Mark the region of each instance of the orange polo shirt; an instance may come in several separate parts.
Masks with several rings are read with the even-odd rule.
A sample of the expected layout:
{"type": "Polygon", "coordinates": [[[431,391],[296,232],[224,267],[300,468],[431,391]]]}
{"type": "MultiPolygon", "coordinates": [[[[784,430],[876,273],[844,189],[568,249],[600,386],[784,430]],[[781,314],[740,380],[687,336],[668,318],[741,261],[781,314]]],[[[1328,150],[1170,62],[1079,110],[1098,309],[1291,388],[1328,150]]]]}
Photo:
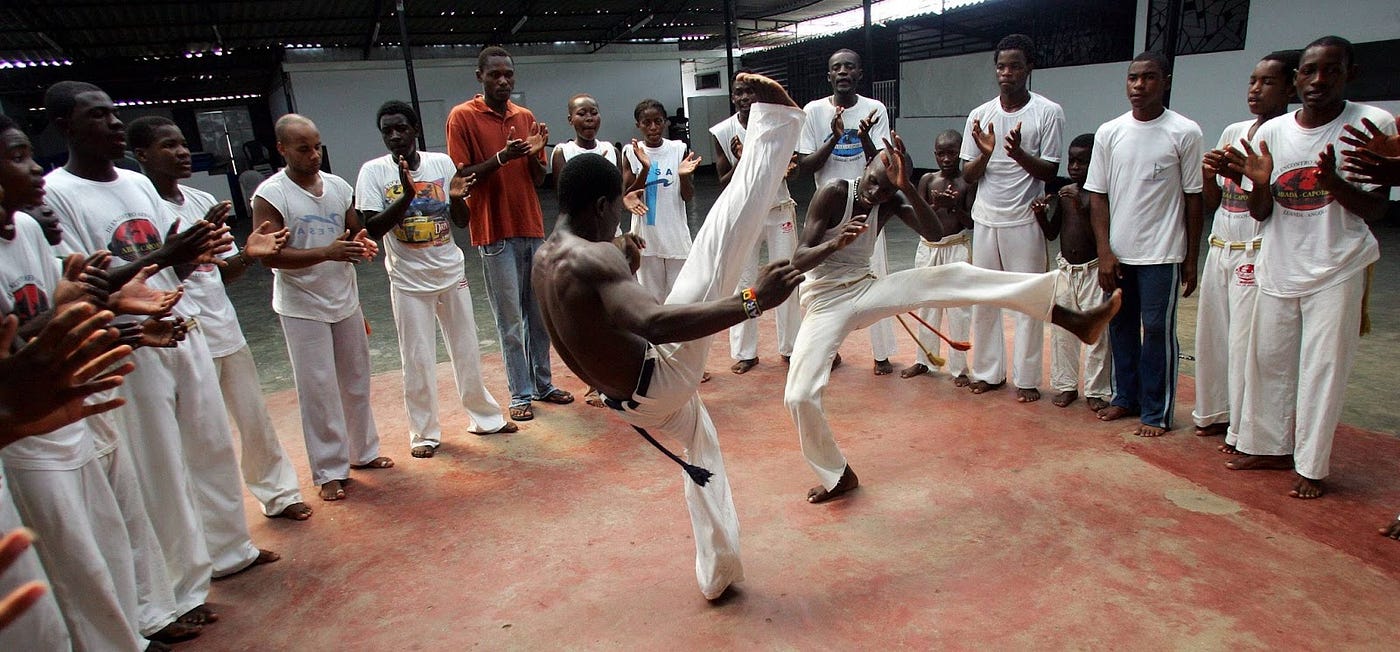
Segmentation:
{"type": "MultiPolygon", "coordinates": [[[[531,162],[523,158],[509,161],[501,168],[477,181],[471,190],[467,202],[471,212],[469,227],[472,245],[478,246],[513,237],[544,237],[543,216],[529,166],[531,162]]],[[[479,93],[473,99],[453,107],[448,117],[446,127],[447,151],[456,165],[474,165],[493,157],[504,149],[509,138],[525,139],[535,121],[532,111],[508,101],[505,116],[492,111],[479,93]]],[[[539,161],[544,162],[544,150],[539,153],[539,161]]]]}

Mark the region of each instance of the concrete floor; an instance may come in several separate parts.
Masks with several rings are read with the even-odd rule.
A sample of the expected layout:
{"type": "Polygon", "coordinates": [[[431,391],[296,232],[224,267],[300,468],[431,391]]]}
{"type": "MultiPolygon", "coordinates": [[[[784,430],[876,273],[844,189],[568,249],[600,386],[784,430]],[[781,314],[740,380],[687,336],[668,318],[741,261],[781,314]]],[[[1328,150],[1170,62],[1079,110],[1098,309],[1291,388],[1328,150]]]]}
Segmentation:
{"type": "MultiPolygon", "coordinates": [[[[247,505],[255,541],[284,555],[283,560],[216,583],[211,599],[224,619],[181,650],[355,650],[760,648],[1384,649],[1397,632],[1400,545],[1374,533],[1400,510],[1399,451],[1392,389],[1396,272],[1393,261],[1378,274],[1378,331],[1364,342],[1334,454],[1330,496],[1308,502],[1287,498],[1290,473],[1227,471],[1216,442],[1181,431],[1150,441],[1126,435],[1132,422],[1100,423],[1082,406],[1021,405],[1010,391],[974,397],[939,375],[908,380],[868,374],[868,339],[858,332],[842,347],[849,364],[835,373],[825,402],[835,430],[864,486],[844,500],[813,507],[802,500],[814,477],[803,462],[780,396],[785,369],[773,351],[770,317],[763,317],[760,367],[742,378],[727,373],[727,347],[717,339],[711,357],[716,379],[701,390],[722,437],[740,521],[747,579],[734,596],[711,606],[695,588],[691,535],[676,470],[607,411],[582,405],[542,406],[517,435],[469,436],[461,410],[444,411],[445,446],[431,461],[409,458],[399,373],[379,373],[373,382],[376,422],[397,468],[356,473],[344,503],[309,501],[318,512],[306,524],[266,519],[247,505]]],[[[265,376],[272,416],[304,482],[308,477],[294,396],[288,386],[280,334],[266,307],[267,278],[261,275],[243,285],[236,300],[265,376]]],[[[398,363],[381,266],[360,268],[362,296],[375,329],[376,369],[392,370],[398,363]]],[[[498,353],[488,344],[483,358],[488,388],[504,399],[505,383],[498,353]]],[[[1187,422],[1193,389],[1185,363],[1176,420],[1187,422]]],[[[899,268],[912,256],[913,236],[906,231],[890,243],[899,268]]],[[[1186,300],[1181,314],[1183,350],[1189,353],[1195,301],[1186,300]]],[[[483,296],[476,297],[483,340],[495,339],[483,296]]],[[[556,383],[580,391],[581,383],[556,363],[556,383]]],[[[450,369],[439,368],[440,397],[452,395],[450,369]]],[[[480,279],[476,255],[468,254],[471,280],[480,279]]],[[[900,364],[912,360],[912,346],[902,341],[900,364]]],[[[1382,231],[1383,246],[1398,239],[1394,227],[1382,231]]],[[[715,189],[701,183],[702,202],[715,189]]]]}

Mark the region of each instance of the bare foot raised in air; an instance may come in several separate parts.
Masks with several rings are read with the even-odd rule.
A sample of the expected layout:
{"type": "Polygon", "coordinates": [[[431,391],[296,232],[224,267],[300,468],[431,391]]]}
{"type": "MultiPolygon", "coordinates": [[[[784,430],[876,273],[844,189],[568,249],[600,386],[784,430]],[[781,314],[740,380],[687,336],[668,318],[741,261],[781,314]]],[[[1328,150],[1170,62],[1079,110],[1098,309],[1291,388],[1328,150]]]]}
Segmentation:
{"type": "Polygon", "coordinates": [[[1040,400],[1041,395],[1037,388],[1017,388],[1017,402],[1026,403],[1036,402],[1040,400]]]}
{"type": "Polygon", "coordinates": [[[1293,455],[1255,455],[1245,454],[1239,458],[1226,463],[1227,468],[1234,470],[1292,470],[1294,466],[1293,455]]]}
{"type": "Polygon", "coordinates": [[[925,365],[917,362],[900,371],[900,377],[906,379],[929,373],[929,368],[925,365]]]}
{"type": "Polygon", "coordinates": [[[1105,302],[1085,312],[1081,312],[1057,305],[1052,310],[1050,322],[1065,329],[1087,344],[1093,344],[1097,342],[1107,327],[1112,318],[1120,310],[1122,299],[1121,290],[1115,290],[1105,302]]]}
{"type": "Polygon", "coordinates": [[[768,103],[800,108],[779,83],[765,76],[749,73],[740,73],[737,77],[737,81],[747,84],[754,92],[754,103],[768,103]]]}
{"type": "Polygon", "coordinates": [[[1314,499],[1323,496],[1325,492],[1322,480],[1316,480],[1304,477],[1300,475],[1297,480],[1294,486],[1288,494],[1292,497],[1303,499],[1314,499]]]}
{"type": "Polygon", "coordinates": [[[177,619],[156,632],[144,637],[149,640],[167,644],[171,644],[190,640],[200,635],[202,631],[202,625],[188,622],[183,622],[177,619]]]}
{"type": "Polygon", "coordinates": [[[855,489],[859,486],[858,478],[848,465],[835,486],[829,490],[820,485],[810,489],[807,494],[807,501],[813,504],[825,502],[855,489]]]}
{"type": "Polygon", "coordinates": [[[1052,404],[1061,408],[1066,407],[1074,402],[1078,397],[1078,393],[1074,390],[1061,392],[1052,399],[1052,404]]]}
{"type": "Polygon", "coordinates": [[[875,376],[888,375],[894,372],[893,366],[888,359],[884,359],[880,360],[874,360],[873,367],[873,372],[875,376]]]}

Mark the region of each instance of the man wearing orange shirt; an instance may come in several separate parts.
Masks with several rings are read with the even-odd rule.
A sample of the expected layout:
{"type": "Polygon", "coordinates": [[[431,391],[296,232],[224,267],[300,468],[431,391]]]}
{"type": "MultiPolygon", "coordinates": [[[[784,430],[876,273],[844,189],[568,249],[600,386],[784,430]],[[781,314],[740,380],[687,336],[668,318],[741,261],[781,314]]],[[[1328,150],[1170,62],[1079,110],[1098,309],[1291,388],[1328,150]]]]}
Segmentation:
{"type": "Polygon", "coordinates": [[[509,410],[512,421],[533,419],[532,400],[564,404],[574,401],[571,394],[552,385],[548,335],[530,284],[532,260],[544,237],[542,212],[534,187],[542,183],[545,175],[544,147],[549,133],[546,124],[536,122],[532,112],[510,101],[515,83],[513,59],[505,49],[493,46],[480,51],[476,76],[483,93],[453,108],[446,123],[447,150],[462,175],[475,174],[476,184],[468,198],[471,241],[482,257],[486,287],[501,342],[511,397],[509,410]]]}

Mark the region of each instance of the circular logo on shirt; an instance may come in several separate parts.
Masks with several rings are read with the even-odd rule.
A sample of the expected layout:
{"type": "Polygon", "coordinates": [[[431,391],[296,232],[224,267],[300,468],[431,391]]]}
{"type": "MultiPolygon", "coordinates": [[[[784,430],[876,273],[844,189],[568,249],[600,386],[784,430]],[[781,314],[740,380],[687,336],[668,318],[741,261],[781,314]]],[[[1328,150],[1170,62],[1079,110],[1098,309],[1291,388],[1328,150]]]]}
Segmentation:
{"type": "Polygon", "coordinates": [[[1237,266],[1235,270],[1236,280],[1236,285],[1243,287],[1252,287],[1256,285],[1255,274],[1255,266],[1251,263],[1244,263],[1237,266]]]}
{"type": "Polygon", "coordinates": [[[1316,168],[1312,166],[1304,166],[1281,173],[1274,183],[1272,189],[1275,200],[1286,209],[1302,212],[1320,209],[1331,203],[1331,196],[1320,184],[1317,178],[1316,168]]]}
{"type": "Polygon", "coordinates": [[[138,218],[126,221],[116,227],[113,231],[107,248],[116,256],[128,262],[133,261],[143,255],[161,248],[162,243],[159,231],[150,221],[144,218],[138,218]]]}
{"type": "Polygon", "coordinates": [[[49,309],[49,303],[47,295],[35,283],[29,283],[15,290],[13,297],[13,311],[17,318],[22,322],[33,318],[49,309]]]}

